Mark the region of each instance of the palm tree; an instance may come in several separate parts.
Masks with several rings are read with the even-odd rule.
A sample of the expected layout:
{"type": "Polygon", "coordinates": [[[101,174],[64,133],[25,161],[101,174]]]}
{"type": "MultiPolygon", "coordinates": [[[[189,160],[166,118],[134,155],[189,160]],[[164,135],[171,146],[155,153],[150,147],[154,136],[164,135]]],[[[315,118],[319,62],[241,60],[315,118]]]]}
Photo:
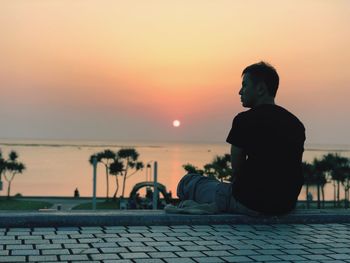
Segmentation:
{"type": "Polygon", "coordinates": [[[6,169],[6,163],[4,158],[3,157],[1,149],[0,150],[0,192],[2,189],[2,176],[6,169]]]}
{"type": "Polygon", "coordinates": [[[348,159],[347,165],[343,167],[342,170],[344,178],[344,180],[342,182],[344,189],[345,208],[349,208],[349,200],[350,180],[350,159],[348,159]]]}
{"type": "Polygon", "coordinates": [[[9,154],[9,157],[7,161],[5,161],[5,172],[4,176],[6,181],[8,182],[7,197],[8,198],[10,198],[10,194],[11,186],[12,182],[15,177],[16,174],[20,174],[21,173],[26,169],[24,164],[17,161],[18,157],[18,155],[15,151],[11,151],[9,154]],[[7,173],[8,171],[9,175],[7,173]]]}
{"type": "Polygon", "coordinates": [[[123,162],[122,162],[117,159],[115,159],[113,163],[110,164],[110,174],[115,176],[116,180],[116,189],[114,193],[113,198],[115,201],[117,194],[117,193],[119,189],[119,184],[118,175],[122,175],[124,170],[124,166],[123,162]]]}
{"type": "Polygon", "coordinates": [[[183,165],[182,166],[187,173],[192,173],[199,174],[203,175],[204,173],[204,171],[200,169],[199,169],[195,166],[189,163],[183,165]]]}
{"type": "Polygon", "coordinates": [[[312,166],[313,164],[316,179],[317,187],[317,206],[319,210],[321,208],[321,204],[320,191],[322,191],[322,205],[324,208],[324,187],[327,182],[327,181],[325,173],[327,171],[327,167],[324,161],[323,161],[316,158],[313,161],[312,166]]]}
{"type": "Polygon", "coordinates": [[[348,161],[348,158],[344,157],[341,156],[336,153],[335,154],[331,153],[328,154],[323,156],[322,161],[324,164],[325,168],[330,175],[333,181],[334,190],[334,194],[335,204],[339,205],[340,203],[340,184],[342,184],[345,179],[343,169],[346,165],[348,161]]]}
{"type": "Polygon", "coordinates": [[[117,152],[116,159],[123,163],[124,167],[124,168],[121,174],[123,176],[123,180],[122,197],[124,197],[125,188],[126,184],[126,179],[133,175],[140,170],[143,169],[144,165],[142,162],[138,162],[139,153],[134,149],[132,148],[128,148],[124,149],[121,149],[117,152]]]}
{"type": "Polygon", "coordinates": [[[309,186],[317,184],[316,178],[314,175],[314,169],[313,165],[306,162],[302,162],[302,168],[304,179],[304,183],[306,186],[306,194],[307,208],[310,208],[309,197],[308,199],[309,190],[309,186]]]}
{"type": "Polygon", "coordinates": [[[114,160],[116,156],[115,152],[109,149],[104,150],[104,151],[91,155],[89,160],[90,164],[93,164],[93,160],[95,156],[97,160],[97,162],[101,163],[105,166],[106,178],[106,198],[108,201],[109,197],[109,167],[112,161],[114,161],[114,160]]]}
{"type": "Polygon", "coordinates": [[[212,162],[204,165],[203,169],[199,169],[195,166],[191,164],[187,164],[183,165],[183,168],[189,173],[195,173],[200,174],[206,176],[210,178],[215,178],[221,181],[221,182],[224,180],[231,181],[232,177],[231,159],[229,154],[225,154],[222,156],[215,156],[212,162]]]}

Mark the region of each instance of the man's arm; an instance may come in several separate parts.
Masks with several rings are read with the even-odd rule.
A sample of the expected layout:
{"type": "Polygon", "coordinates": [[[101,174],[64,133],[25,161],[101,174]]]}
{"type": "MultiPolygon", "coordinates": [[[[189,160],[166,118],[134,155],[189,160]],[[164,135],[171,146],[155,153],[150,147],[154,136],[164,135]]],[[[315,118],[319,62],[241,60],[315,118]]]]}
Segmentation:
{"type": "Polygon", "coordinates": [[[231,145],[231,157],[232,175],[232,182],[235,180],[242,166],[242,165],[246,160],[246,154],[244,150],[243,149],[233,145],[231,145]]]}

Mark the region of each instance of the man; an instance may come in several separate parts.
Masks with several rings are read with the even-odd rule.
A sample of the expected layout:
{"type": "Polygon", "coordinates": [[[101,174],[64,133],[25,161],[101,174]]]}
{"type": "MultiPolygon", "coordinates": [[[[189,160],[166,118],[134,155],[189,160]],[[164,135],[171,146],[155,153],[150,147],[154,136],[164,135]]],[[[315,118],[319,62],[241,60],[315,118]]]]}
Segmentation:
{"type": "Polygon", "coordinates": [[[201,213],[234,212],[252,215],[268,214],[273,215],[285,214],[293,210],[303,183],[303,177],[301,168],[305,137],[305,129],[303,125],[294,115],[275,103],[275,98],[279,83],[279,77],[275,69],[270,65],[264,62],[260,62],[249,66],[242,71],[242,86],[239,93],[243,107],[250,108],[249,110],[238,114],[233,120],[232,126],[226,141],[231,144],[232,183],[222,183],[197,174],[187,174],[180,180],[177,191],[179,197],[182,201],[177,209],[178,212],[191,212],[191,208],[195,213],[201,213]]]}

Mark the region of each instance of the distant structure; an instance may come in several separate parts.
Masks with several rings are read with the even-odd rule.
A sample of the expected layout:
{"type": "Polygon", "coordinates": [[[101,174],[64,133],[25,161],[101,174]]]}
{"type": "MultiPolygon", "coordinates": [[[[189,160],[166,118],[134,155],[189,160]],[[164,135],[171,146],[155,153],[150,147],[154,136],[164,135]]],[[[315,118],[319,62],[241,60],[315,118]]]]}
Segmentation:
{"type": "MultiPolygon", "coordinates": [[[[152,195],[153,198],[153,191],[149,188],[153,188],[155,183],[147,181],[146,182],[142,182],[135,184],[135,185],[130,193],[129,200],[130,201],[132,205],[129,207],[135,207],[133,206],[139,204],[141,199],[138,192],[140,189],[146,187],[147,189],[147,193],[146,198],[148,197],[149,199],[152,195]]],[[[167,204],[171,202],[171,192],[168,193],[166,188],[163,184],[159,183],[157,183],[157,187],[159,192],[163,194],[164,199],[167,204]]]]}

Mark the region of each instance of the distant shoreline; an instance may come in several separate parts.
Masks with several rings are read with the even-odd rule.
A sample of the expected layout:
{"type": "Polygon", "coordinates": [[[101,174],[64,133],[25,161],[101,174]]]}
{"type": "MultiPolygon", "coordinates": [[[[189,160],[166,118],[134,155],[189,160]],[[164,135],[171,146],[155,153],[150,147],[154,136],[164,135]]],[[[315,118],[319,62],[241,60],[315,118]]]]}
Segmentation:
{"type": "MultiPolygon", "coordinates": [[[[103,147],[118,148],[128,147],[137,148],[166,148],[162,145],[139,145],[111,144],[105,143],[107,144],[92,144],[94,143],[89,144],[83,143],[85,144],[59,143],[24,143],[0,142],[0,146],[10,146],[19,147],[17,146],[26,147],[67,147],[88,148],[86,147],[93,148],[105,148],[103,147]]],[[[306,146],[304,151],[313,151],[336,152],[350,152],[350,146],[346,145],[339,145],[340,148],[335,148],[338,146],[326,145],[320,145],[320,147],[310,146],[311,147],[306,146]]],[[[183,142],[183,144],[187,144],[190,142],[183,142]]],[[[210,143],[205,143],[208,144],[210,143]]]]}

